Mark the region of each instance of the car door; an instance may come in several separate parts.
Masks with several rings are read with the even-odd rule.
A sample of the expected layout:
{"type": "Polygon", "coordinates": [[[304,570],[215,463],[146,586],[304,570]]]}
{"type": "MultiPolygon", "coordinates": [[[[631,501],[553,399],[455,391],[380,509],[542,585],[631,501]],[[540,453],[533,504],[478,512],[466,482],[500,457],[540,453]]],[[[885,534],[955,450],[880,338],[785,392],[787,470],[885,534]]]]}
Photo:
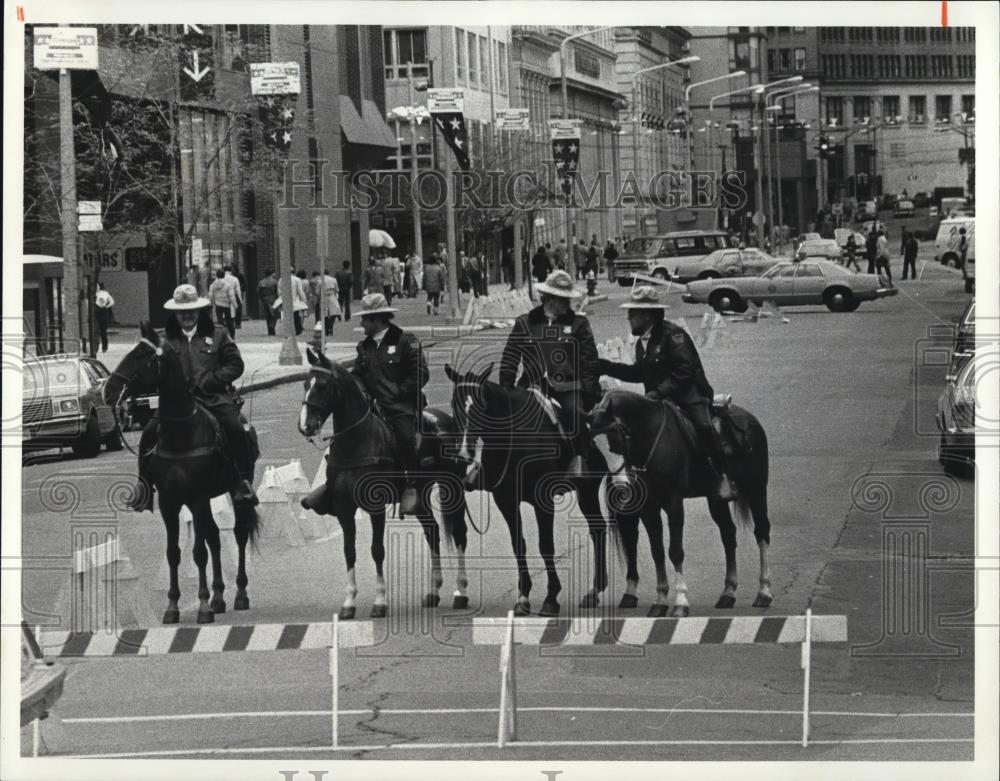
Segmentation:
{"type": "Polygon", "coordinates": [[[769,258],[758,251],[753,249],[747,249],[740,252],[741,259],[744,269],[743,273],[747,275],[756,276],[762,274],[774,265],[774,261],[769,258]]]}
{"type": "Polygon", "coordinates": [[[715,264],[715,269],[724,276],[742,276],[745,272],[740,251],[736,250],[721,253],[718,257],[715,264]]]}
{"type": "Polygon", "coordinates": [[[776,266],[764,275],[756,280],[754,284],[754,298],[772,302],[779,305],[789,303],[792,299],[794,291],[794,277],[797,264],[791,263],[784,263],[776,266]]]}
{"type": "Polygon", "coordinates": [[[86,383],[81,386],[81,409],[87,411],[92,409],[97,416],[99,427],[102,435],[114,429],[114,421],[111,409],[103,400],[103,390],[108,374],[95,362],[84,360],[81,363],[81,373],[86,383]],[[82,398],[84,394],[88,400],[84,403],[82,398]]]}
{"type": "Polygon", "coordinates": [[[803,262],[798,265],[794,279],[794,299],[796,304],[815,304],[822,303],[823,291],[826,283],[826,279],[819,264],[807,262],[803,262]]]}

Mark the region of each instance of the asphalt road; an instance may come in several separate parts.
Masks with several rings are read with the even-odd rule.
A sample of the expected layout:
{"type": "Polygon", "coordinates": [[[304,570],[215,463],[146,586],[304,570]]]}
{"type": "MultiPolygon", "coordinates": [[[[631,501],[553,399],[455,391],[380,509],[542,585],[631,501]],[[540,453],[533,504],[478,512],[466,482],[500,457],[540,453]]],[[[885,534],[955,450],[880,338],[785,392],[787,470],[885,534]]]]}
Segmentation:
{"type": "MultiPolygon", "coordinates": [[[[714,609],[724,578],[722,546],[703,502],[686,503],[685,565],[693,616],[796,615],[807,610],[848,616],[849,643],[813,647],[811,747],[801,748],[802,673],[797,645],[595,648],[589,653],[518,648],[519,742],[497,749],[498,648],[470,645],[470,616],[503,616],[514,602],[516,580],[507,529],[483,493],[467,495],[479,534],[471,532],[468,556],[470,609],[450,610],[455,568],[446,560],[442,606],[433,612],[420,609],[430,563],[416,522],[389,522],[389,618],[376,623],[377,646],[341,652],[340,750],[330,749],[330,681],[326,651],[218,653],[72,661],[58,712],[42,729],[48,751],[61,755],[257,759],[375,759],[758,760],[970,759],[973,754],[973,633],[963,613],[973,608],[974,482],[944,476],[936,458],[935,404],[943,382],[950,324],[967,302],[959,273],[934,265],[926,245],[922,281],[901,283],[899,295],[841,315],[819,307],[787,309],[782,318],[732,323],[701,355],[712,384],[758,416],[770,442],[773,604],[767,612],[752,608],[759,558],[752,534],[741,529],[738,553],[740,586],[735,610],[714,609]],[[911,545],[898,556],[883,556],[883,544],[911,545]],[[908,587],[911,602],[893,602],[908,587]]],[[[116,530],[135,571],[138,612],[156,622],[165,606],[164,534],[158,517],[110,511],[108,497],[135,474],[132,457],[126,450],[89,461],[52,458],[23,469],[24,609],[29,624],[54,626],[69,615],[71,543],[116,530]]],[[[344,596],[344,563],[335,522],[329,539],[292,547],[270,522],[249,565],[251,611],[217,616],[217,624],[328,622],[344,596]]],[[[296,433],[302,387],[289,385],[257,393],[251,403],[267,466],[299,458],[311,480],[321,455],[296,433]]],[[[555,529],[564,618],[582,614],[575,606],[591,580],[589,541],[569,498],[560,510],[555,529]]],[[[450,389],[441,366],[459,363],[471,350],[498,358],[504,335],[498,332],[431,349],[430,404],[447,406],[450,389]]],[[[604,286],[612,297],[589,311],[599,341],[624,334],[623,289],[604,286]]],[[[359,525],[358,618],[366,617],[374,596],[369,526],[359,525]]],[[[640,607],[617,614],[643,616],[654,595],[652,564],[644,536],[640,541],[640,607]]],[[[699,334],[703,311],[671,292],[669,315],[699,334]]],[[[597,615],[612,615],[625,579],[612,555],[612,584],[597,615]]],[[[194,580],[182,579],[182,625],[194,626],[194,580]]],[[[545,584],[538,557],[532,559],[536,610],[545,584]]],[[[524,524],[529,553],[537,553],[537,536],[529,510],[524,524]]]]}

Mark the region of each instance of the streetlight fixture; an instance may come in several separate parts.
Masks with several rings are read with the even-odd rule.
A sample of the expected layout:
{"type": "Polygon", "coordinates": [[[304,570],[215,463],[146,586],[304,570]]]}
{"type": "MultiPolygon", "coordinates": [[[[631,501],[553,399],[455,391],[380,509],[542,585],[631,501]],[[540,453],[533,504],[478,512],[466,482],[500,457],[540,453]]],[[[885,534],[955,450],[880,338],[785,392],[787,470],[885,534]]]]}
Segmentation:
{"type": "MultiPolygon", "coordinates": [[[[690,124],[691,119],[690,98],[690,94],[692,90],[698,87],[725,80],[729,80],[748,75],[742,70],[738,70],[733,72],[709,79],[697,82],[687,86],[684,93],[684,108],[690,124]]],[[[694,168],[694,151],[693,140],[689,134],[689,156],[692,172],[694,168]]],[[[711,134],[709,131],[706,140],[709,140],[709,150],[710,154],[714,154],[712,150],[710,139],[711,134]]],[[[707,121],[711,123],[711,115],[707,121]]]]}
{"type": "MultiPolygon", "coordinates": [[[[638,183],[640,177],[639,166],[639,127],[641,115],[639,111],[638,100],[638,77],[645,73],[673,66],[689,64],[700,60],[699,56],[690,56],[640,69],[630,75],[631,87],[631,106],[633,114],[633,172],[638,183]]],[[[640,205],[637,200],[636,207],[636,230],[638,238],[641,226],[640,213],[640,205]]],[[[691,137],[690,116],[688,117],[687,124],[689,140],[691,137]]]]}
{"type": "MultiPolygon", "coordinates": [[[[778,101],[774,105],[765,107],[765,111],[779,111],[783,109],[781,103],[784,99],[802,94],[817,92],[821,89],[808,83],[805,83],[788,91],[782,90],[775,93],[774,98],[778,101]]],[[[778,193],[778,225],[784,225],[783,217],[782,184],[780,164],[780,131],[782,127],[776,118],[776,143],[775,156],[778,193]]]]}

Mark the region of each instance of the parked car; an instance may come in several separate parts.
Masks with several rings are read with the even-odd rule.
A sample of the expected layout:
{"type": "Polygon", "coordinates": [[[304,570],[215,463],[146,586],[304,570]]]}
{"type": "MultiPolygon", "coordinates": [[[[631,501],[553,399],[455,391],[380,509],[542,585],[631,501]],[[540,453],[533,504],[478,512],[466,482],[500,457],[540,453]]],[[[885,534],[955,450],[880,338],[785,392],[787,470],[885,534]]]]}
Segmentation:
{"type": "Polygon", "coordinates": [[[914,194],[911,200],[916,208],[925,208],[931,205],[932,197],[930,192],[922,191],[914,194]]]}
{"type": "Polygon", "coordinates": [[[799,260],[803,260],[809,258],[823,258],[835,261],[839,261],[842,256],[841,248],[835,239],[820,239],[803,242],[798,248],[796,255],[799,260]]]}
{"type": "Polygon", "coordinates": [[[121,434],[110,406],[102,399],[102,390],[110,374],[101,361],[81,356],[56,355],[33,358],[24,363],[22,414],[22,449],[26,451],[70,446],[77,456],[96,457],[102,444],[109,450],[119,450],[122,446],[121,434]]]}
{"type": "Polygon", "coordinates": [[[896,206],[899,198],[896,194],[890,193],[886,193],[881,196],[879,204],[881,209],[891,209],[896,206]]]}
{"type": "Polygon", "coordinates": [[[913,202],[910,200],[901,200],[896,203],[893,213],[895,217],[915,216],[915,208],[913,202]]]}
{"type": "Polygon", "coordinates": [[[803,233],[799,235],[797,240],[799,245],[800,244],[806,241],[818,240],[822,238],[821,234],[817,232],[809,232],[807,233],[803,233]]]}
{"type": "Polygon", "coordinates": [[[888,286],[880,275],[854,273],[833,261],[817,259],[781,262],[760,276],[693,281],[687,284],[687,291],[681,298],[688,303],[707,303],[718,311],[746,311],[749,301],[759,306],[766,300],[781,306],[794,306],[824,304],[832,311],[839,312],[854,311],[864,301],[896,295],[898,291],[888,286]]]}
{"type": "Polygon", "coordinates": [[[946,384],[938,402],[937,422],[940,432],[938,455],[939,461],[947,472],[972,475],[975,460],[976,428],[976,399],[977,381],[982,381],[983,374],[994,370],[1000,359],[1000,345],[995,342],[961,354],[957,364],[946,377],[946,384]]]}
{"type": "Polygon", "coordinates": [[[680,282],[686,282],[696,279],[707,279],[728,276],[752,276],[759,275],[779,262],[778,259],[755,248],[717,250],[699,259],[681,259],[671,272],[671,279],[680,282]]]}
{"type": "Polygon", "coordinates": [[[841,251],[841,257],[846,256],[846,245],[849,236],[853,234],[858,248],[858,253],[863,253],[866,239],[865,235],[858,231],[847,228],[837,228],[834,232],[835,239],[841,251]]]}
{"type": "Polygon", "coordinates": [[[885,230],[887,236],[889,235],[887,227],[883,222],[876,220],[870,220],[860,224],[859,230],[866,238],[871,231],[873,224],[876,228],[876,230],[885,230]]]}
{"type": "Polygon", "coordinates": [[[877,203],[873,200],[862,201],[859,205],[856,215],[856,221],[870,220],[878,218],[878,210],[877,203]]]}
{"type": "Polygon", "coordinates": [[[965,358],[969,357],[976,348],[975,335],[975,316],[976,310],[975,299],[971,299],[962,314],[956,321],[956,330],[954,340],[949,374],[955,374],[959,368],[958,364],[965,358]]]}
{"type": "Polygon", "coordinates": [[[965,229],[967,242],[966,262],[975,257],[975,218],[967,217],[958,217],[941,221],[935,240],[935,259],[943,265],[953,266],[961,269],[961,258],[959,246],[961,238],[960,230],[965,229]]]}
{"type": "Polygon", "coordinates": [[[726,234],[721,231],[709,231],[696,230],[673,232],[654,237],[642,238],[630,243],[626,250],[614,263],[614,275],[621,286],[632,284],[637,274],[654,277],[664,281],[670,279],[673,271],[679,263],[686,261],[698,261],[714,251],[726,248],[726,234]]]}

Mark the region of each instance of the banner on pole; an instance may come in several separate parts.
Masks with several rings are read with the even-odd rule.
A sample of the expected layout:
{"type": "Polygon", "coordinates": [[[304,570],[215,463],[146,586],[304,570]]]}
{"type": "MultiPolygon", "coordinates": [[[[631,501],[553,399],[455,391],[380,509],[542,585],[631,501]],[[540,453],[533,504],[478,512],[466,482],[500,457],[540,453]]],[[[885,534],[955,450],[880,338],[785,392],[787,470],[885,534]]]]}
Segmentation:
{"type": "Polygon", "coordinates": [[[298,62],[287,62],[277,63],[250,63],[251,91],[253,95],[276,95],[297,94],[301,93],[300,80],[300,70],[298,62]]]}
{"type": "Polygon", "coordinates": [[[446,142],[453,151],[461,169],[466,172],[470,167],[468,140],[468,133],[463,114],[464,110],[464,89],[430,89],[428,93],[428,110],[433,117],[435,124],[441,132],[446,142]]]}
{"type": "Polygon", "coordinates": [[[526,108],[498,109],[495,118],[495,125],[498,130],[523,131],[530,131],[530,110],[526,108]]]}

